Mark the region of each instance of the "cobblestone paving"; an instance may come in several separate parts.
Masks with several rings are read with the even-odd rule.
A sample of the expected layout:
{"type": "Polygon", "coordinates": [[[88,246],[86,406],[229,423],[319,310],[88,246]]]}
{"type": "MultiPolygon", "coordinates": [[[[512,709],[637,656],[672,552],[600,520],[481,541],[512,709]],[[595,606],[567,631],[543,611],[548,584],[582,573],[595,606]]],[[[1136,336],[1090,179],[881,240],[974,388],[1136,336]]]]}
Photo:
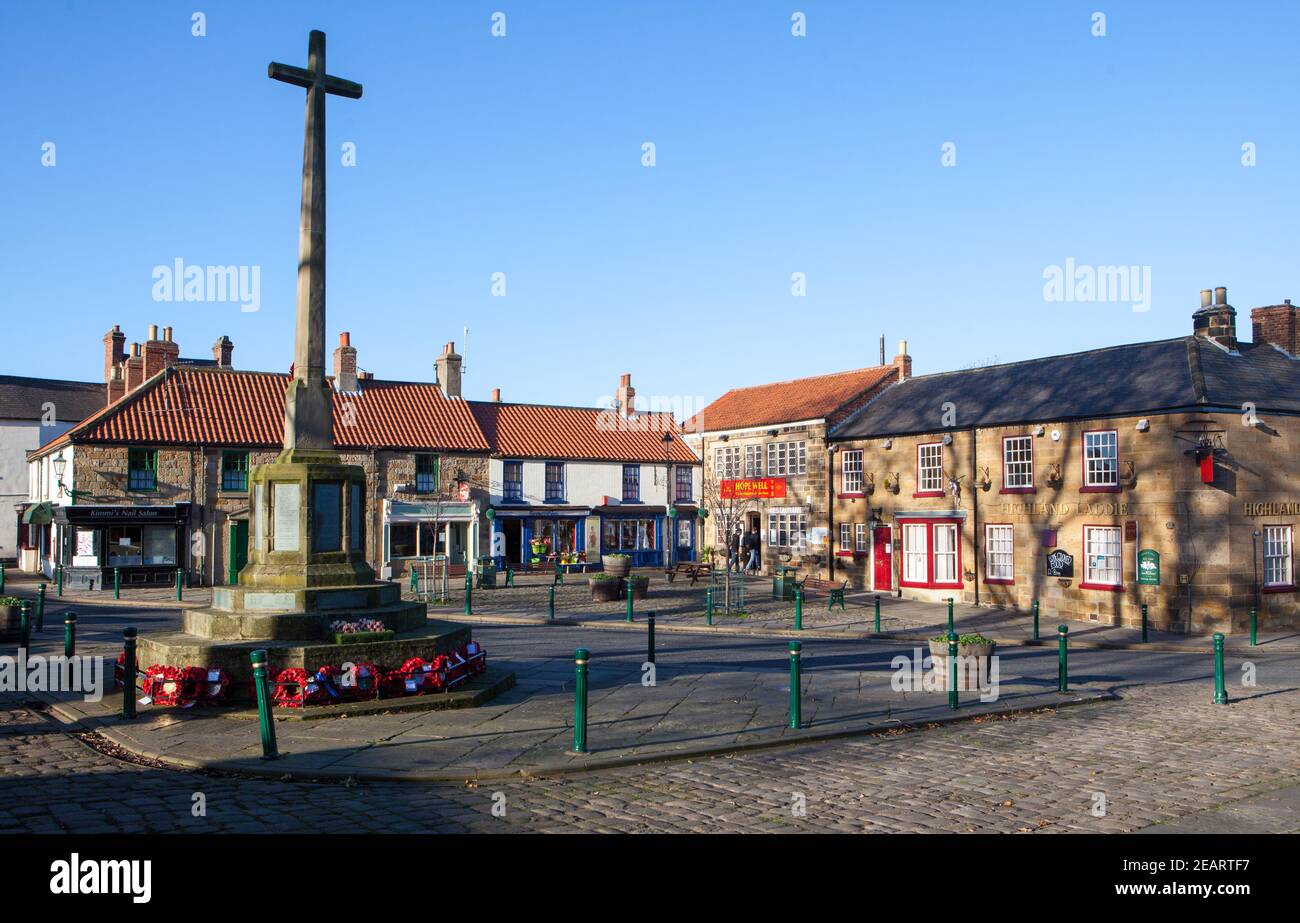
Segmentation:
{"type": "MultiPolygon", "coordinates": [[[[1294,688],[1264,691],[1226,707],[1209,705],[1202,683],[1125,689],[1125,702],[910,733],[553,778],[467,785],[288,783],[178,772],[125,764],[88,749],[41,716],[14,705],[0,709],[0,832],[109,832],[401,830],[418,817],[424,830],[443,832],[618,831],[654,832],[937,831],[1017,832],[1126,831],[1177,819],[1300,784],[1300,701],[1294,688]],[[195,792],[206,797],[206,817],[192,816],[195,792]],[[1106,798],[1105,816],[1093,816],[1098,793],[1106,798]],[[493,816],[493,804],[505,806],[505,817],[493,816]]],[[[1293,814],[1278,820],[1278,832],[1298,832],[1293,814]]]]}

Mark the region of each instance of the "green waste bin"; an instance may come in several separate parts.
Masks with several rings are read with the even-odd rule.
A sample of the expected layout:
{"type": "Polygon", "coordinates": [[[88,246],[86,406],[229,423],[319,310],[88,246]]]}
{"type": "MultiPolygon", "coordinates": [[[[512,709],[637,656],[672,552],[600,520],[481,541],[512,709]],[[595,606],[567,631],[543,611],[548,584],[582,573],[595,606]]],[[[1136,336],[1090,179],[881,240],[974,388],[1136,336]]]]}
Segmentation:
{"type": "Polygon", "coordinates": [[[497,587],[497,577],[498,571],[493,558],[489,557],[482,557],[478,559],[478,568],[477,587],[481,589],[493,589],[497,587]]]}
{"type": "Polygon", "coordinates": [[[773,570],[773,598],[779,600],[791,600],[795,599],[796,568],[788,565],[774,565],[773,570]]]}

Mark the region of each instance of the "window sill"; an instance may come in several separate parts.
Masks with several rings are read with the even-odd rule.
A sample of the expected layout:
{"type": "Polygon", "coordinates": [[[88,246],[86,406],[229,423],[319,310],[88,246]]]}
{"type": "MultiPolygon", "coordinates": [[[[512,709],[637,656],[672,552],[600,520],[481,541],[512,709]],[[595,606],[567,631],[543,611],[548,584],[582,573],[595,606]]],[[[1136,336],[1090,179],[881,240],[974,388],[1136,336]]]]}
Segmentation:
{"type": "Polygon", "coordinates": [[[1079,493],[1120,493],[1122,488],[1118,485],[1084,485],[1079,488],[1079,493]]]}
{"type": "Polygon", "coordinates": [[[1004,487],[1000,489],[999,493],[1004,495],[1015,494],[1032,494],[1036,493],[1036,487],[1028,487],[1010,488],[1004,487]]]}
{"type": "Polygon", "coordinates": [[[837,494],[837,499],[864,499],[867,495],[863,492],[846,492],[837,494]]]}
{"type": "Polygon", "coordinates": [[[986,585],[1001,586],[1009,586],[1015,583],[1014,579],[993,579],[987,578],[983,581],[986,585]]]}
{"type": "Polygon", "coordinates": [[[1261,587],[1261,593],[1270,594],[1296,592],[1297,586],[1293,584],[1279,585],[1265,586],[1261,587]]]}
{"type": "Polygon", "coordinates": [[[1077,586],[1081,589],[1094,590],[1110,592],[1125,592],[1124,585],[1097,584],[1085,582],[1080,582],[1077,586]]]}
{"type": "Polygon", "coordinates": [[[959,590],[963,589],[963,584],[959,583],[910,583],[901,581],[900,586],[904,588],[929,589],[942,589],[959,590]]]}
{"type": "Polygon", "coordinates": [[[913,493],[913,498],[925,498],[938,497],[940,498],[944,496],[944,492],[941,490],[936,491],[918,491],[913,493]]]}

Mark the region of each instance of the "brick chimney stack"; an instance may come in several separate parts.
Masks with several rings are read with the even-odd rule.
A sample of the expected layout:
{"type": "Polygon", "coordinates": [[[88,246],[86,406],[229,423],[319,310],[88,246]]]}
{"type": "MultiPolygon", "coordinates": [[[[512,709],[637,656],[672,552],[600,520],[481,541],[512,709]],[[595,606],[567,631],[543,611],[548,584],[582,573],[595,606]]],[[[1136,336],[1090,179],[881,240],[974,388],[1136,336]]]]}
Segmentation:
{"type": "Polygon", "coordinates": [[[113,377],[112,373],[115,368],[119,367],[125,357],[125,336],[119,325],[115,325],[103,338],[105,353],[104,379],[107,384],[113,377]]]}
{"type": "Polygon", "coordinates": [[[129,393],[139,386],[144,379],[144,363],[141,344],[133,341],[130,345],[130,352],[124,363],[125,369],[125,376],[124,393],[129,393]]]}
{"type": "Polygon", "coordinates": [[[333,355],[334,381],[335,389],[342,393],[354,393],[358,391],[357,357],[357,349],[350,344],[350,332],[341,332],[339,336],[339,344],[334,351],[333,355]]]}
{"type": "Polygon", "coordinates": [[[460,398],[462,382],[462,357],[454,352],[454,342],[450,341],[445,344],[443,354],[439,356],[435,362],[435,366],[438,382],[447,398],[460,398]]]}
{"type": "Polygon", "coordinates": [[[149,339],[143,346],[143,380],[147,380],[164,369],[174,365],[179,357],[179,346],[171,339],[172,327],[164,327],[160,338],[157,324],[150,324],[149,329],[149,339]]]}
{"type": "Polygon", "coordinates": [[[631,373],[623,373],[620,379],[620,384],[616,393],[617,408],[620,416],[626,417],[632,415],[635,411],[635,388],[631,385],[631,373]]]}
{"type": "Polygon", "coordinates": [[[1269,343],[1285,351],[1292,356],[1300,355],[1300,333],[1297,322],[1296,307],[1292,305],[1290,299],[1286,299],[1282,304],[1252,308],[1251,312],[1252,330],[1252,339],[1254,343],[1269,343]]]}
{"type": "Polygon", "coordinates": [[[907,340],[900,340],[898,354],[895,358],[893,363],[898,371],[898,381],[904,381],[912,377],[912,358],[907,351],[907,340]]]}
{"type": "Polygon", "coordinates": [[[212,350],[213,357],[219,368],[232,368],[232,363],[233,343],[227,336],[223,335],[214,342],[212,350]]]}
{"type": "Polygon", "coordinates": [[[106,383],[106,392],[107,404],[112,404],[121,398],[125,393],[125,389],[124,366],[118,365],[110,369],[108,381],[106,383]]]}
{"type": "Polygon", "coordinates": [[[1213,290],[1212,301],[1209,289],[1201,291],[1201,308],[1193,313],[1193,329],[1194,335],[1211,339],[1227,349],[1233,350],[1237,348],[1235,309],[1227,302],[1226,287],[1218,287],[1213,290]]]}

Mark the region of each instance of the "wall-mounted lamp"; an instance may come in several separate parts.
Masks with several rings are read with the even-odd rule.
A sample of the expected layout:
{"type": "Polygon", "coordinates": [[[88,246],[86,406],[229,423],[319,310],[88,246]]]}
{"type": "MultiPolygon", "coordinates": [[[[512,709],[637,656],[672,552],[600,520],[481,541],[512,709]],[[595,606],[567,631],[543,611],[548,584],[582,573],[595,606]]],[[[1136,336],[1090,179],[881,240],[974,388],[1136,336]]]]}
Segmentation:
{"type": "Polygon", "coordinates": [[[1147,432],[1150,427],[1149,419],[1143,418],[1136,422],[1136,430],[1139,432],[1147,432]]]}

